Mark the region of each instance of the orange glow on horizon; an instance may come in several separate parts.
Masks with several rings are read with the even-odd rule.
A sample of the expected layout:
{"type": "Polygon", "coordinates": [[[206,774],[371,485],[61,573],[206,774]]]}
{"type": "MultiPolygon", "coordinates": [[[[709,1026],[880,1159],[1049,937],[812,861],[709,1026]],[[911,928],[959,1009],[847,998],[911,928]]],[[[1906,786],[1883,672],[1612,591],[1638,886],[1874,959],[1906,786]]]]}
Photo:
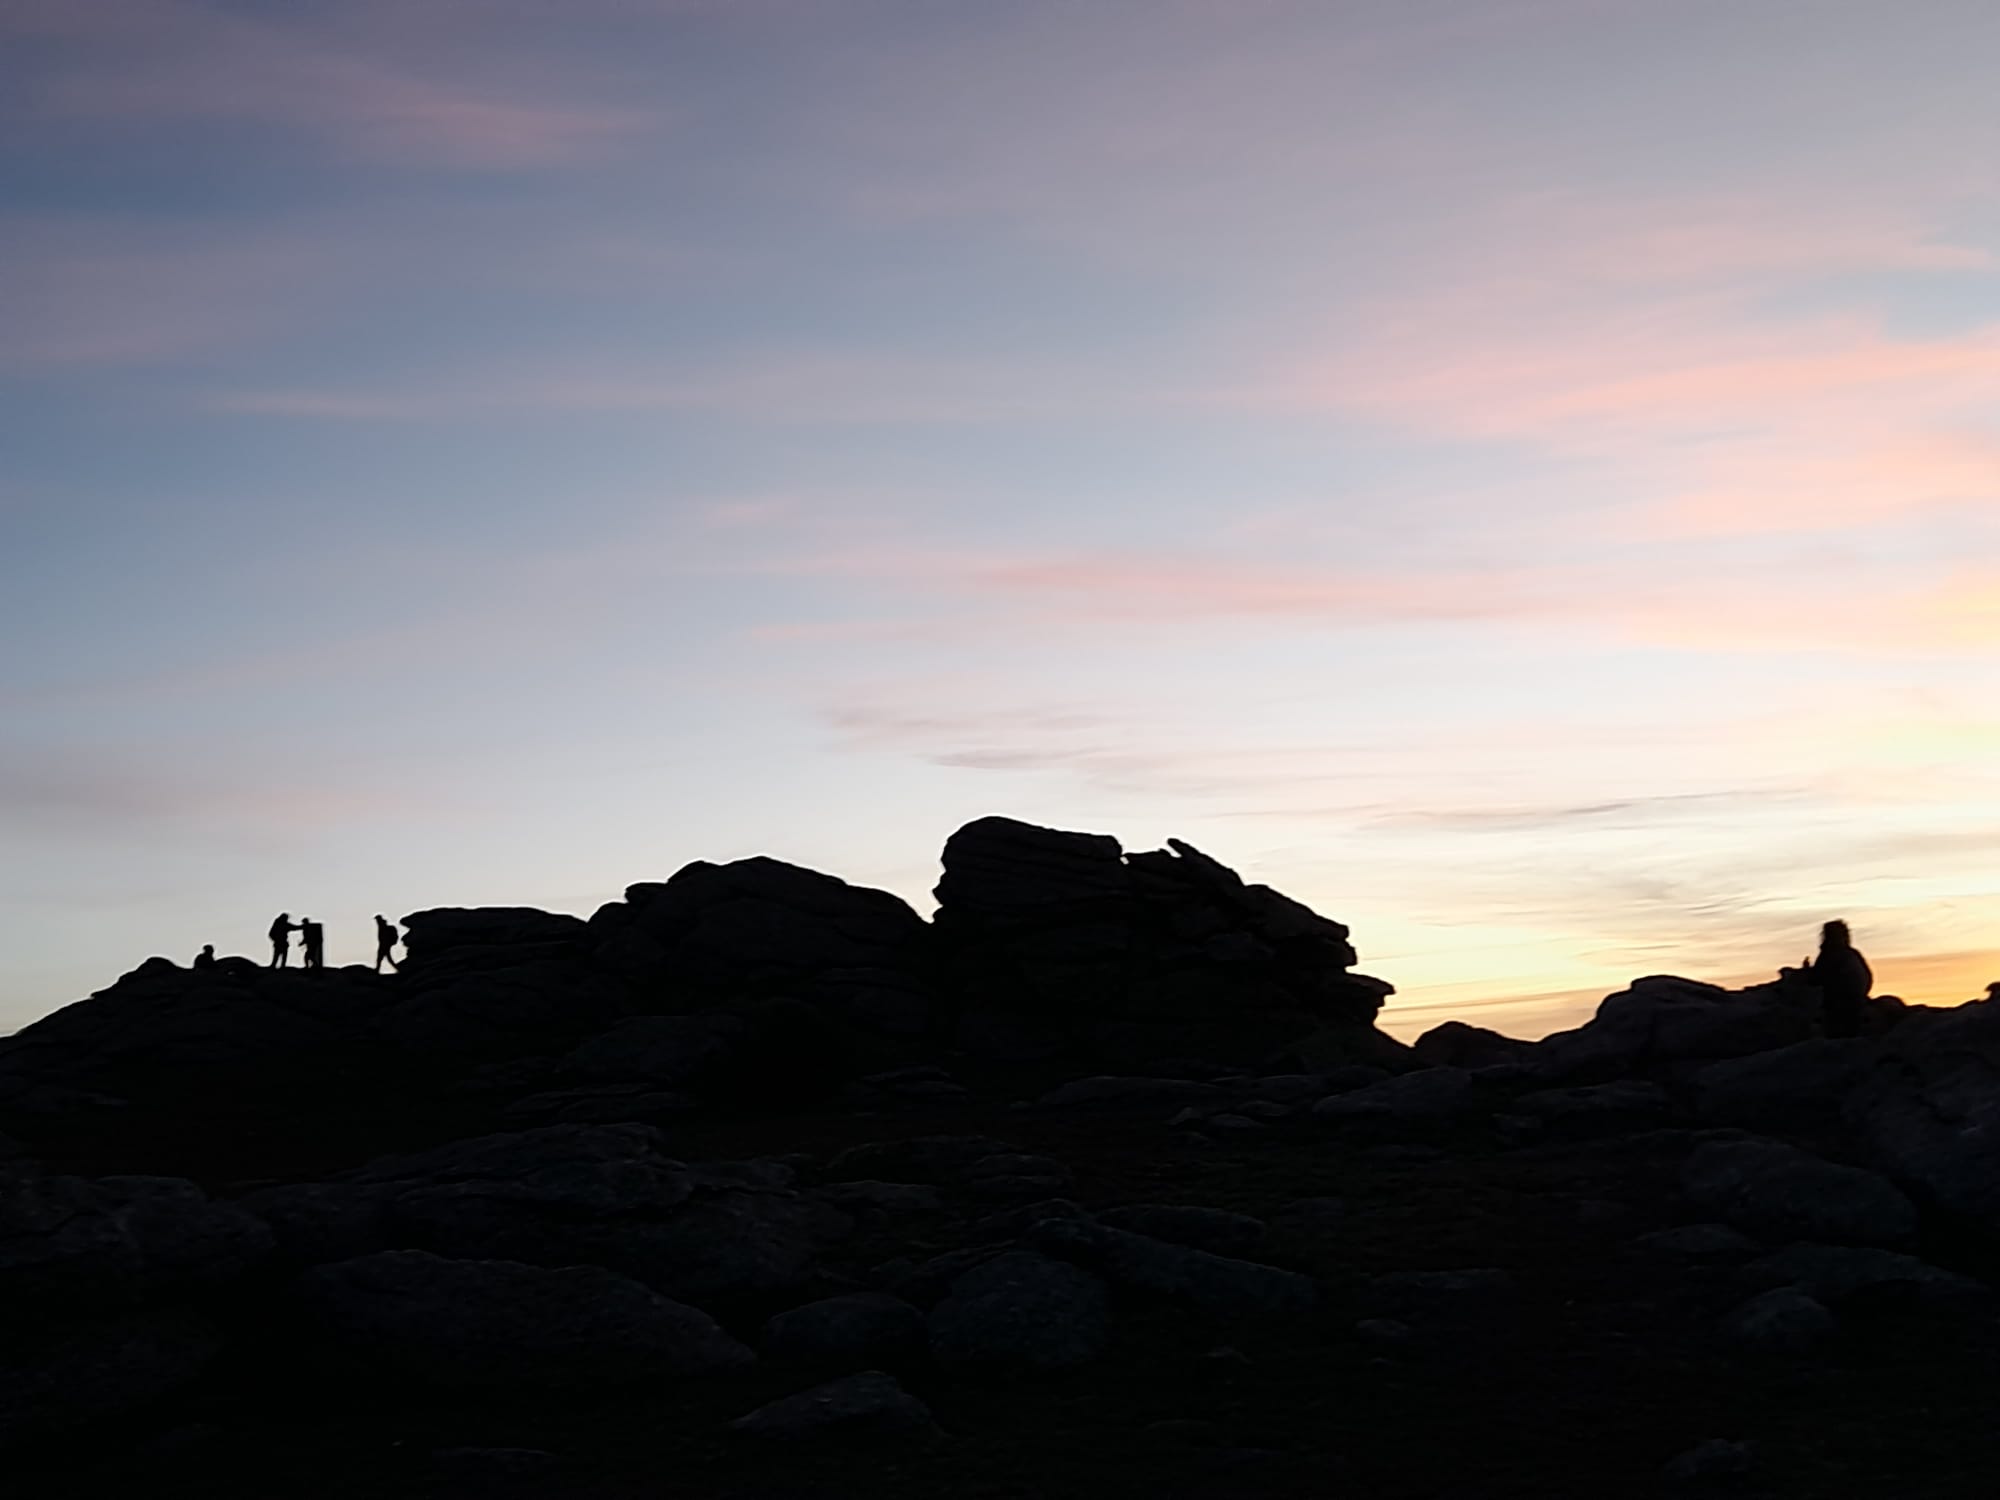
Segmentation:
{"type": "MultiPolygon", "coordinates": [[[[1606,995],[1618,992],[1615,986],[1602,992],[1585,989],[1494,996],[1476,1001],[1450,997],[1465,988],[1454,984],[1429,993],[1423,989],[1392,997],[1378,1021],[1382,1029],[1408,1043],[1445,1021],[1456,1019],[1529,1040],[1585,1024],[1606,995]]],[[[2000,948],[1963,951],[1896,955],[1870,960],[1875,974],[1874,994],[1898,996],[1909,1004],[1945,1008],[1984,998],[1987,985],[2000,979],[2000,948]]],[[[1775,979],[1776,970],[1767,973],[1721,976],[1692,973],[1685,976],[1738,989],[1775,979]]]]}

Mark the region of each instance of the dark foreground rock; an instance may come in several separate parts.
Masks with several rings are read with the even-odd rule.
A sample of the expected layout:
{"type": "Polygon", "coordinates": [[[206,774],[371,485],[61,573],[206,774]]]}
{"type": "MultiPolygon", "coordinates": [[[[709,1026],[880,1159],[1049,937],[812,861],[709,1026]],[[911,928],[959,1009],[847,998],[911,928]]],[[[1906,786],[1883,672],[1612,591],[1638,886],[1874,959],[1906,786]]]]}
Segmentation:
{"type": "Polygon", "coordinates": [[[1099,1279],[1064,1262],[1028,1252],[1009,1251],[973,1267],[952,1281],[949,1293],[930,1313],[930,1345],[935,1358],[946,1367],[970,1367],[1002,1373],[1057,1370],[1086,1363],[1102,1355],[1109,1339],[1109,1311],[1105,1286],[1099,1279]]]}
{"type": "Polygon", "coordinates": [[[104,1318],[94,1318],[11,1338],[0,1360],[0,1448],[74,1438],[119,1422],[196,1383],[225,1347],[224,1332],[209,1319],[184,1309],[160,1309],[104,1318]]]}
{"type": "Polygon", "coordinates": [[[1842,1103],[1843,1119],[1873,1160],[1907,1189],[1989,1235],[2000,1237],[2000,1002],[1988,1000],[1908,1018],[1881,1044],[1877,1058],[1842,1103]]]}
{"type": "Polygon", "coordinates": [[[741,1437],[769,1442],[886,1441],[933,1443],[943,1437],[926,1406],[881,1371],[866,1371],[772,1402],[732,1422],[731,1429],[741,1437]]]}
{"type": "Polygon", "coordinates": [[[1046,1252],[1096,1270],[1115,1285],[1134,1292],[1187,1305],[1221,1321],[1232,1322],[1299,1316],[1313,1311],[1319,1299],[1312,1279],[1299,1273],[1223,1256],[1084,1221],[1060,1219],[1043,1222],[1033,1233],[1034,1243],[1046,1252]]]}
{"type": "Polygon", "coordinates": [[[911,1362],[924,1347],[926,1332],[924,1315],[910,1303],[882,1293],[860,1292],[820,1300],[776,1315],[764,1325],[759,1345],[766,1357],[808,1364],[860,1368],[875,1367],[894,1368],[911,1362]]]}
{"type": "Polygon", "coordinates": [[[1988,1391],[2000,1353],[2000,1217],[1993,1188],[2000,1050],[1991,1008],[1872,1007],[1865,1037],[1823,1038],[1816,994],[1795,975],[1733,991],[1656,975],[1611,996],[1589,1024],[1537,1043],[1449,1025],[1406,1050],[1371,1024],[1385,987],[1356,974],[1347,931],[1178,842],[1148,855],[1095,836],[984,819],[952,840],[935,923],[894,897],[769,859],[690,865],[582,919],[509,907],[419,913],[404,974],[273,972],[237,959],[200,973],[152,960],[100,995],[0,1043],[0,1438],[13,1488],[43,1498],[625,1500],[636,1494],[926,1497],[970,1493],[1137,1500],[1368,1494],[1374,1500],[1731,1493],[1800,1500],[1852,1493],[1984,1497],[2000,1462],[1988,1391]]]}
{"type": "Polygon", "coordinates": [[[1862,1169],[1831,1163],[1782,1142],[1750,1138],[1710,1142],[1691,1155],[1683,1171],[1683,1185],[1695,1207],[1747,1230],[1864,1245],[1906,1244],[1916,1235],[1917,1215],[1913,1204],[1886,1179],[1862,1169]]]}
{"type": "Polygon", "coordinates": [[[754,1363],[755,1356],[698,1310],[663,1298],[636,1282],[597,1267],[540,1268],[502,1261],[451,1260],[419,1251],[398,1250],[317,1268],[302,1276],[297,1294],[305,1330],[376,1377],[455,1387],[515,1386],[569,1388],[726,1373],[754,1363]]]}

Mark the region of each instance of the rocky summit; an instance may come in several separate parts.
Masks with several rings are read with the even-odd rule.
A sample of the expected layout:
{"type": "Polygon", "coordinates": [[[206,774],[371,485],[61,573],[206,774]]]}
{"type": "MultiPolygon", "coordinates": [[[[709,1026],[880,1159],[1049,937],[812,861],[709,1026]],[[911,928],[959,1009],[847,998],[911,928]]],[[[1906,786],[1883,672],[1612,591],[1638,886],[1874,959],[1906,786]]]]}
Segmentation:
{"type": "Polygon", "coordinates": [[[767,858],[689,866],[583,918],[520,907],[413,912],[402,972],[272,970],[239,958],[194,971],[159,958],[0,1043],[0,1438],[13,1494],[222,1497],[1135,1496],[1605,1497],[1988,1496],[2000,1463],[1988,1392],[2000,1357],[2000,1006],[1870,1006],[1862,1036],[1824,1036],[1819,993],[1796,972],[1738,991],[1660,975],[1633,980],[1582,1026],[1532,1043],[1452,1021],[1405,1047],[1375,1027],[1389,984],[1359,973],[1349,929],[1177,840],[1158,852],[992,816],[950,836],[931,920],[892,895],[767,858]]]}

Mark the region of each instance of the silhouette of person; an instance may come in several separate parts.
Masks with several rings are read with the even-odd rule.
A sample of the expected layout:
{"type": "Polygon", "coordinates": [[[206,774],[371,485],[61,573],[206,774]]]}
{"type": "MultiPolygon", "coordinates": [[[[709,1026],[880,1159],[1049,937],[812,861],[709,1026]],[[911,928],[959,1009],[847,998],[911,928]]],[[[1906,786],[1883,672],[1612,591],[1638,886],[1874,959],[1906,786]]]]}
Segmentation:
{"type": "Polygon", "coordinates": [[[205,945],[192,961],[191,967],[196,970],[205,970],[214,968],[216,964],[216,958],[213,944],[205,945]]]}
{"type": "Polygon", "coordinates": [[[324,968],[323,945],[324,932],[323,925],[308,918],[301,918],[298,928],[302,935],[302,951],[303,967],[309,970],[319,970],[324,968]]]}
{"type": "Polygon", "coordinates": [[[379,974],[382,964],[387,963],[391,969],[399,968],[390,951],[400,939],[396,925],[386,921],[382,915],[378,914],[374,917],[377,939],[376,970],[379,974]]]}
{"type": "Polygon", "coordinates": [[[289,960],[289,934],[295,930],[302,930],[300,924],[292,924],[287,913],[281,912],[271,925],[268,934],[273,946],[273,954],[270,967],[286,967],[289,960]]]}
{"type": "Polygon", "coordinates": [[[1873,974],[1863,955],[1852,944],[1846,922],[1834,919],[1823,925],[1819,950],[1811,965],[1811,977],[1821,990],[1823,1026],[1828,1037],[1849,1037],[1861,1035],[1866,1018],[1866,1002],[1872,988],[1873,974]]]}
{"type": "Polygon", "coordinates": [[[2000,1002],[2000,980],[1987,984],[1984,998],[1989,1001],[2000,1002]]]}

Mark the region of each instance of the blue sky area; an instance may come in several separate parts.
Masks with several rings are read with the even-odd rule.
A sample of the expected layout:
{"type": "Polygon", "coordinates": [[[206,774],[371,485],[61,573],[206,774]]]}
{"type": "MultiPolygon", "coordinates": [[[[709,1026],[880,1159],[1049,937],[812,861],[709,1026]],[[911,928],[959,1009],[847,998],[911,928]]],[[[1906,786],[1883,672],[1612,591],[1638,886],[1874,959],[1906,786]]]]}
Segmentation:
{"type": "Polygon", "coordinates": [[[767,853],[896,890],[925,910],[947,833],[986,812],[1114,833],[1139,848],[1179,835],[1353,926],[1365,967],[1397,983],[1396,1030],[1460,1014],[1536,1035],[1642,972],[1741,981],[1798,959],[1826,917],[1848,917],[1887,990],[1956,1003],[2000,969],[2000,250],[2000,9],[1983,0],[1110,0],[979,5],[892,0],[13,0],[0,15],[0,1028],[80,997],[154,952],[253,951],[277,909],[326,921],[332,960],[367,959],[374,911],[517,902],[581,911],[688,861],[767,853]]]}

